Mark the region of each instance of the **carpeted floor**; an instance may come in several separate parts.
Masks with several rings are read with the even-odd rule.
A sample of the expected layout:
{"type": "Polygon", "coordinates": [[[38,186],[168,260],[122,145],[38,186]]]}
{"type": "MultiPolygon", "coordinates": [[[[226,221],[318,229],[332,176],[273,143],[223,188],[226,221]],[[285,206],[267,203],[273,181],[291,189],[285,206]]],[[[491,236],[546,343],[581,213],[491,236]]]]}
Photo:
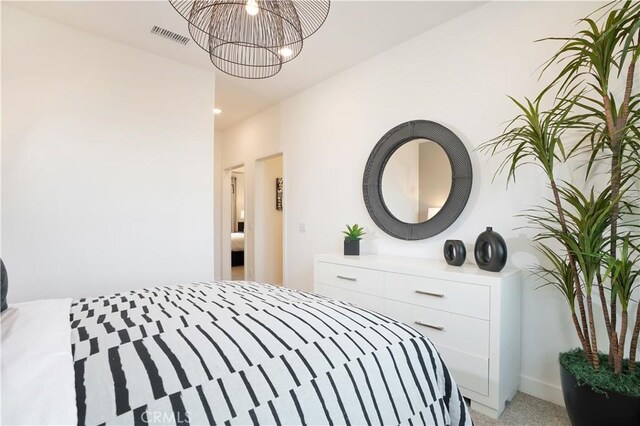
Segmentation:
{"type": "Polygon", "coordinates": [[[519,426],[569,426],[570,424],[565,408],[520,392],[509,402],[500,418],[496,420],[476,412],[472,411],[472,416],[475,426],[494,426],[498,425],[519,426]]]}

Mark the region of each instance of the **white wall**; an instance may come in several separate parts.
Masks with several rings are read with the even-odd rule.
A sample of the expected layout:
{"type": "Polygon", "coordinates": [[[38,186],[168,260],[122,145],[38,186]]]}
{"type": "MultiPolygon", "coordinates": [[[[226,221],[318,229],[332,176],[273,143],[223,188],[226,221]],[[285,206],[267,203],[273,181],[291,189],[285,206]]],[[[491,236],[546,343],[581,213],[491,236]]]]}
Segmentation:
{"type": "MultiPolygon", "coordinates": [[[[243,165],[245,174],[246,189],[245,198],[245,280],[255,280],[255,261],[254,250],[255,246],[254,229],[256,198],[255,188],[256,176],[256,163],[259,159],[263,159],[281,153],[279,111],[277,107],[269,109],[238,126],[234,127],[231,133],[221,132],[220,137],[216,142],[222,158],[222,165],[220,169],[223,182],[230,180],[230,169],[243,165]]],[[[226,265],[230,263],[230,254],[230,239],[225,235],[221,235],[222,243],[222,264],[223,276],[231,278],[230,266],[227,271],[226,265]]],[[[283,166],[284,182],[284,200],[285,208],[283,216],[286,225],[288,212],[287,187],[299,184],[295,182],[288,182],[286,161],[283,166]]],[[[216,197],[222,199],[222,219],[224,223],[227,212],[225,206],[230,205],[229,193],[225,191],[223,183],[223,188],[216,197]]],[[[287,270],[284,270],[284,281],[287,281],[287,270]]],[[[284,255],[286,263],[287,251],[284,255]]]]}
{"type": "MultiPolygon", "coordinates": [[[[369,232],[363,241],[363,252],[441,259],[444,240],[451,238],[461,239],[471,245],[486,226],[492,226],[508,240],[511,265],[526,267],[536,260],[526,231],[514,230],[524,223],[514,216],[531,204],[538,203],[546,192],[545,182],[534,169],[522,169],[517,184],[506,189],[503,178],[491,181],[500,160],[480,155],[474,148],[500,133],[506,120],[517,112],[505,95],[520,97],[535,95],[543,83],[538,82],[536,71],[558,45],[533,41],[548,36],[566,36],[575,33],[574,22],[599,6],[593,3],[531,2],[491,2],[308,89],[224,132],[223,167],[243,163],[250,165],[257,158],[280,151],[285,153],[286,285],[305,290],[313,289],[313,254],[340,251],[342,242],[340,232],[346,223],[365,223],[369,232]],[[441,123],[454,131],[468,148],[474,166],[474,185],[466,210],[448,230],[431,239],[411,242],[396,240],[377,229],[367,213],[361,194],[362,174],[371,149],[385,132],[400,123],[415,119],[430,119],[441,123]],[[300,224],[306,224],[306,234],[300,231],[300,224]]],[[[526,281],[523,299],[522,390],[561,403],[557,359],[558,352],[577,345],[564,301],[550,288],[535,290],[536,283],[526,281]]],[[[253,179],[253,171],[248,167],[247,180],[253,179]]],[[[247,203],[253,203],[250,193],[247,203]]]]}
{"type": "MultiPolygon", "coordinates": [[[[2,213],[2,198],[1,194],[2,182],[2,143],[1,128],[0,131],[0,258],[2,258],[2,219],[1,221],[2,213]]],[[[0,76],[0,127],[1,127],[2,107],[1,97],[2,91],[2,80],[0,76]]],[[[0,27],[0,72],[2,69],[2,56],[1,52],[2,40],[2,32],[0,27]]],[[[2,11],[3,9],[0,3],[0,23],[2,22],[2,18],[3,14],[2,11]]]]}
{"type": "Polygon", "coordinates": [[[223,246],[221,237],[223,216],[222,207],[223,176],[221,146],[222,148],[222,135],[219,131],[215,131],[214,136],[214,194],[217,194],[214,198],[214,228],[215,232],[214,245],[214,279],[221,280],[223,271],[222,262],[222,254],[223,246]]]}
{"type": "MultiPolygon", "coordinates": [[[[283,176],[283,157],[279,155],[274,157],[259,161],[256,165],[256,185],[260,186],[256,188],[255,235],[255,279],[259,281],[274,284],[283,284],[283,210],[276,210],[275,194],[276,184],[275,179],[283,176]]],[[[283,203],[283,209],[287,207],[283,203]]],[[[284,182],[283,187],[288,183],[284,182]]]]}
{"type": "Polygon", "coordinates": [[[184,65],[28,14],[2,4],[2,253],[11,278],[10,302],[52,297],[95,295],[148,285],[177,283],[211,279],[213,275],[213,121],[214,74],[184,65]]]}

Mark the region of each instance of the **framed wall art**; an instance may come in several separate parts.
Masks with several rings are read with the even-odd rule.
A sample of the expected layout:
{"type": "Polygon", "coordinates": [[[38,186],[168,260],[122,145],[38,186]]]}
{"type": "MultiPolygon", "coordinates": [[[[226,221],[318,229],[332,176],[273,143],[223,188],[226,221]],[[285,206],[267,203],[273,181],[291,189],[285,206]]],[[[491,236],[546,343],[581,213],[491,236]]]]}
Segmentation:
{"type": "Polygon", "coordinates": [[[276,178],[276,210],[280,210],[279,211],[283,210],[283,178],[279,177],[281,178],[276,178]]]}

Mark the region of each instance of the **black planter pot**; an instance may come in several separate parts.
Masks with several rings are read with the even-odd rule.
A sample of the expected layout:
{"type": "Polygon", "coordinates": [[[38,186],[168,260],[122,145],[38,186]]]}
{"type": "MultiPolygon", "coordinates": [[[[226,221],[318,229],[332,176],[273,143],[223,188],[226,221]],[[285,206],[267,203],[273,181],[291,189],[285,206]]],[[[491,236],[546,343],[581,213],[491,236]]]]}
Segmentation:
{"type": "Polygon", "coordinates": [[[354,255],[356,256],[360,254],[360,240],[346,240],[345,238],[344,243],[344,255],[354,255]]]}
{"type": "Polygon", "coordinates": [[[572,426],[619,426],[640,425],[640,398],[628,396],[609,391],[606,395],[594,392],[589,385],[578,385],[576,378],[568,371],[564,367],[560,366],[562,390],[566,407],[572,426]]]}

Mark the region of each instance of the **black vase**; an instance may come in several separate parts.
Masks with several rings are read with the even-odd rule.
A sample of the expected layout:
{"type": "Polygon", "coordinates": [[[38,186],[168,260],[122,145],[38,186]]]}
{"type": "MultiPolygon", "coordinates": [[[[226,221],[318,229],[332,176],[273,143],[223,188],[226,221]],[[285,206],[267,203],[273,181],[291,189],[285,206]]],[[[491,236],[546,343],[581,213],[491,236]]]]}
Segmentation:
{"type": "Polygon", "coordinates": [[[344,242],[344,255],[354,255],[356,256],[360,254],[360,240],[349,240],[345,239],[344,242]]]}
{"type": "Polygon", "coordinates": [[[485,231],[480,234],[477,239],[475,244],[474,251],[475,259],[477,264],[480,269],[493,272],[500,272],[504,267],[507,260],[507,247],[503,238],[496,232],[492,230],[492,227],[487,227],[485,231]]]}
{"type": "Polygon", "coordinates": [[[448,240],[444,242],[443,252],[446,263],[453,266],[461,266],[465,262],[466,258],[466,249],[464,243],[460,240],[448,240]]]}
{"type": "Polygon", "coordinates": [[[640,425],[640,398],[625,395],[610,391],[605,394],[594,392],[588,384],[579,384],[576,378],[562,366],[560,366],[562,390],[566,408],[572,425],[577,426],[595,426],[606,425],[617,426],[640,425]]]}

